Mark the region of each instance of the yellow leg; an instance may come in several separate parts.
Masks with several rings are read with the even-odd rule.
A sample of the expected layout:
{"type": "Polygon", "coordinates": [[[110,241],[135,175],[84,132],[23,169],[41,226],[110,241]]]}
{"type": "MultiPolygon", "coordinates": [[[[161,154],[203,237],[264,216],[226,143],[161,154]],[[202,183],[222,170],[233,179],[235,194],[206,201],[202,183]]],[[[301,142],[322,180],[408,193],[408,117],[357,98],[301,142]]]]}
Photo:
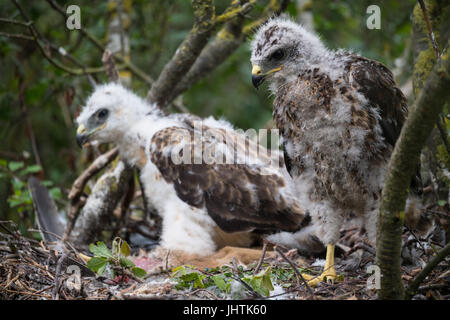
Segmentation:
{"type": "Polygon", "coordinates": [[[315,287],[318,283],[323,281],[328,283],[333,284],[337,276],[335,271],[334,254],[335,245],[329,244],[327,246],[326,259],[324,269],[320,276],[313,276],[306,274],[302,274],[303,278],[308,281],[308,285],[315,287]]]}

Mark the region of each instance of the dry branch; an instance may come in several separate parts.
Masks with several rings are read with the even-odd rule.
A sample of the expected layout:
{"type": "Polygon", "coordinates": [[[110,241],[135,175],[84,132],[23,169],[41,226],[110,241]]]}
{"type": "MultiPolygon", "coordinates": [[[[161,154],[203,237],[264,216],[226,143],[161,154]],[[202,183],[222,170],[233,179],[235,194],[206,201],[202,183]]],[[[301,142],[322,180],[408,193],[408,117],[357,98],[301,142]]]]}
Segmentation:
{"type": "Polygon", "coordinates": [[[79,210],[85,204],[81,199],[81,195],[83,194],[83,190],[87,182],[95,175],[103,169],[110,163],[118,156],[118,148],[114,148],[99,157],[77,178],[73,184],[71,190],[69,194],[70,205],[68,215],[68,219],[64,235],[64,239],[67,240],[72,230],[74,224],[78,216],[79,210]]]}
{"type": "Polygon", "coordinates": [[[104,230],[106,226],[112,225],[114,216],[111,214],[117,206],[125,190],[127,183],[134,172],[127,167],[120,160],[115,166],[113,170],[105,173],[98,179],[77,220],[72,230],[71,237],[74,243],[81,245],[85,245],[98,239],[100,233],[104,230]]]}
{"type": "Polygon", "coordinates": [[[406,296],[410,300],[418,290],[421,283],[430,273],[436,266],[448,256],[450,255],[450,242],[433,257],[423,269],[414,279],[410,284],[407,289],[406,296]]]}
{"type": "Polygon", "coordinates": [[[290,266],[291,266],[293,270],[296,275],[297,279],[297,283],[298,287],[300,284],[300,280],[299,282],[300,278],[307,289],[312,298],[314,298],[314,293],[310,286],[309,286],[307,282],[304,278],[302,274],[297,270],[297,268],[293,262],[277,247],[275,247],[275,251],[286,261],[287,261],[290,266]]]}

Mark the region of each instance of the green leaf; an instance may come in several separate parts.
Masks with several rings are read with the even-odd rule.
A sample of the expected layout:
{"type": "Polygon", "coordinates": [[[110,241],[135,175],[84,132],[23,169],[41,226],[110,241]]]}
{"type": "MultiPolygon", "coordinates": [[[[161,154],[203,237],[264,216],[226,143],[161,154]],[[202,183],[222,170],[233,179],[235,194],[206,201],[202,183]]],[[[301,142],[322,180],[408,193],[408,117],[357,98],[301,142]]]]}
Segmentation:
{"type": "Polygon", "coordinates": [[[26,175],[32,173],[37,173],[41,171],[42,170],[40,166],[38,165],[32,165],[27,167],[19,173],[22,175],[26,175]]]}
{"type": "Polygon", "coordinates": [[[87,263],[87,267],[100,275],[103,273],[107,263],[107,261],[105,258],[93,257],[87,263]]]}
{"type": "Polygon", "coordinates": [[[121,258],[120,259],[120,265],[124,267],[135,267],[135,265],[130,259],[123,257],[121,258]]]}
{"type": "Polygon", "coordinates": [[[120,252],[121,250],[121,254],[125,256],[129,256],[131,252],[131,250],[127,242],[125,241],[123,241],[121,247],[120,252]]]}
{"type": "Polygon", "coordinates": [[[95,256],[100,257],[109,258],[113,258],[113,256],[111,252],[104,243],[99,241],[97,244],[98,245],[90,244],[89,248],[90,250],[95,256]]]}
{"type": "Polygon", "coordinates": [[[147,274],[145,270],[141,268],[137,267],[133,267],[131,270],[137,277],[141,278],[145,276],[147,274]]]}
{"type": "Polygon", "coordinates": [[[221,290],[226,292],[227,290],[227,285],[223,277],[219,275],[213,275],[212,278],[216,286],[221,290]]]}
{"type": "Polygon", "coordinates": [[[205,288],[205,286],[203,282],[203,280],[206,276],[207,275],[202,275],[197,273],[197,277],[194,282],[194,288],[205,288]]]}
{"type": "MultiPolygon", "coordinates": [[[[105,263],[104,265],[100,267],[97,271],[97,274],[101,276],[105,272],[106,268],[106,267],[108,264],[109,263],[105,263]]],[[[114,275],[114,272],[113,273],[114,275]]]]}
{"type": "Polygon", "coordinates": [[[22,162],[10,161],[12,162],[9,162],[8,166],[11,171],[15,171],[23,167],[24,167],[24,163],[22,162]]]}
{"type": "Polygon", "coordinates": [[[20,190],[25,186],[24,182],[21,181],[17,179],[14,179],[12,182],[14,190],[16,191],[20,190]]]}
{"type": "Polygon", "coordinates": [[[51,187],[53,184],[53,182],[48,180],[45,180],[41,182],[42,185],[46,187],[51,187]]]}
{"type": "Polygon", "coordinates": [[[172,272],[171,277],[174,278],[179,277],[188,273],[188,271],[192,271],[195,267],[191,265],[182,265],[180,266],[173,269],[172,268],[172,272]]]}
{"type": "Polygon", "coordinates": [[[249,277],[243,278],[243,280],[249,284],[253,289],[254,290],[260,294],[267,297],[270,295],[270,291],[274,290],[271,279],[271,267],[269,266],[268,268],[260,272],[256,275],[249,277]]]}
{"type": "Polygon", "coordinates": [[[438,205],[442,207],[446,205],[447,201],[445,200],[439,200],[438,203],[438,205]]]}
{"type": "Polygon", "coordinates": [[[50,194],[53,199],[60,199],[62,198],[62,194],[60,188],[56,187],[54,187],[49,190],[49,192],[50,194]]]}
{"type": "Polygon", "coordinates": [[[20,200],[14,199],[8,199],[9,206],[12,208],[23,204],[22,200],[18,199],[20,200]]]}

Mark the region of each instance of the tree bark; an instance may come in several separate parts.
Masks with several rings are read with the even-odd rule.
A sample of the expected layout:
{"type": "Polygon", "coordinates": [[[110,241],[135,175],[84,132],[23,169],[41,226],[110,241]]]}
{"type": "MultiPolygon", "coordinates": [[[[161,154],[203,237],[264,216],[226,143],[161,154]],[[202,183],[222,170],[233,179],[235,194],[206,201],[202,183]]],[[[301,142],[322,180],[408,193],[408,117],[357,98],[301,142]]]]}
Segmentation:
{"type": "Polygon", "coordinates": [[[408,118],[402,130],[391,157],[386,175],[378,221],[378,229],[376,263],[380,267],[382,276],[381,281],[381,288],[379,292],[379,299],[404,299],[404,289],[401,278],[400,260],[401,242],[401,234],[404,218],[404,209],[411,177],[415,171],[422,147],[425,143],[446,101],[450,98],[450,61],[448,52],[446,50],[433,68],[420,93],[418,98],[410,110],[408,118]]]}
{"type": "Polygon", "coordinates": [[[123,162],[119,161],[113,165],[113,170],[105,172],[97,181],[81,212],[79,217],[76,222],[70,237],[76,245],[86,245],[98,239],[98,237],[105,227],[112,225],[114,216],[112,213],[122,198],[127,184],[133,173],[123,162]]]}
{"type": "Polygon", "coordinates": [[[194,11],[194,25],[185,39],[178,48],[175,54],[170,61],[166,64],[157,80],[153,85],[147,97],[150,102],[157,103],[160,108],[165,108],[169,102],[167,98],[178,82],[189,70],[207,43],[209,39],[214,26],[215,11],[212,0],[193,0],[192,3],[194,11]]]}

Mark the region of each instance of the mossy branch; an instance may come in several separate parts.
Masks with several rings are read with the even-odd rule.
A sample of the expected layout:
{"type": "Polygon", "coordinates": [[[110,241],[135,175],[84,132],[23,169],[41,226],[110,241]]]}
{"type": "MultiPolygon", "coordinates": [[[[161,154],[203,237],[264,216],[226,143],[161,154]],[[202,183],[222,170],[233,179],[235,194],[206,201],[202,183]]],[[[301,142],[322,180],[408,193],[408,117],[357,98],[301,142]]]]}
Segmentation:
{"type": "Polygon", "coordinates": [[[421,150],[433,128],[439,114],[443,107],[442,101],[447,101],[450,97],[450,61],[449,52],[445,51],[432,70],[422,89],[418,98],[410,110],[408,118],[402,130],[393,152],[389,163],[382,195],[382,199],[378,222],[377,253],[376,261],[382,272],[380,295],[380,299],[404,299],[404,290],[401,278],[400,262],[401,240],[401,234],[404,218],[404,209],[411,177],[416,169],[421,150]]]}
{"type": "MultiPolygon", "coordinates": [[[[214,38],[202,51],[186,75],[180,79],[174,88],[166,98],[168,104],[201,79],[209,74],[219,66],[244,43],[253,30],[258,27],[263,23],[271,16],[280,14],[286,7],[289,2],[288,0],[271,0],[257,19],[246,26],[245,21],[244,13],[248,11],[241,9],[244,8],[251,9],[251,6],[246,6],[246,3],[243,4],[234,9],[230,9],[223,14],[235,12],[239,14],[233,14],[228,22],[219,30],[214,38]]],[[[247,4],[253,4],[254,1],[249,1],[247,4]]],[[[234,0],[233,4],[236,5],[238,2],[234,0]]]]}
{"type": "Polygon", "coordinates": [[[178,82],[189,70],[206,44],[209,39],[214,26],[215,10],[212,0],[193,0],[194,18],[194,24],[188,35],[178,48],[171,60],[165,65],[159,77],[153,85],[147,97],[150,102],[156,103],[162,108],[166,107],[170,102],[167,98],[178,82]]]}

